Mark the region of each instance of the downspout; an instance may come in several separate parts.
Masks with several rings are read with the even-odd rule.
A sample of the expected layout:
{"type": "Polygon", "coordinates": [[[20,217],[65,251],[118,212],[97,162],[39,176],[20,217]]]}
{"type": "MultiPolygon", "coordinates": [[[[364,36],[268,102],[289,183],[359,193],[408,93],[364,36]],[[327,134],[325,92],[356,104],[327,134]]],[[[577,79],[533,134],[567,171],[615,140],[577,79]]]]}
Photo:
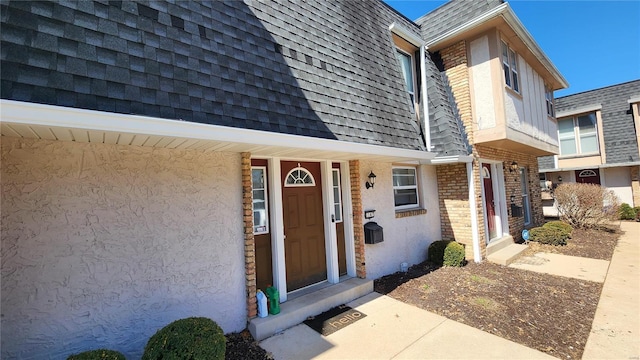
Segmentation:
{"type": "Polygon", "coordinates": [[[469,203],[471,219],[471,225],[472,239],[474,255],[474,260],[477,264],[481,262],[481,256],[479,238],[478,223],[477,210],[475,198],[475,191],[473,175],[473,162],[467,162],[466,165],[468,183],[469,195],[469,203]]]}
{"type": "Polygon", "coordinates": [[[426,71],[426,52],[429,48],[425,45],[420,46],[420,55],[421,77],[421,91],[423,95],[422,97],[424,120],[423,118],[424,139],[427,150],[427,152],[431,152],[430,126],[429,117],[427,87],[426,78],[427,80],[426,71]]]}

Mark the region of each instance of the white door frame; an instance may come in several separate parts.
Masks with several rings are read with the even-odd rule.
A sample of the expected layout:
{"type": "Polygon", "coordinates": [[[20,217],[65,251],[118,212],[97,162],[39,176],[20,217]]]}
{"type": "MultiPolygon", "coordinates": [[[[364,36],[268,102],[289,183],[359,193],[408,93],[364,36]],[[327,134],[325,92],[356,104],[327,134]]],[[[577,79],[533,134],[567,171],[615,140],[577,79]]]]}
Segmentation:
{"type": "Polygon", "coordinates": [[[498,239],[509,233],[508,216],[507,210],[504,177],[504,172],[501,161],[486,159],[479,159],[479,172],[481,188],[484,225],[485,231],[485,238],[487,244],[494,240],[498,239]],[[489,230],[487,224],[487,213],[485,192],[484,185],[484,180],[482,177],[482,169],[484,163],[490,165],[491,171],[494,200],[496,206],[495,211],[495,221],[497,234],[496,238],[490,239],[489,230]]]}
{"type": "Polygon", "coordinates": [[[332,184],[332,163],[336,162],[340,164],[342,188],[343,216],[345,235],[347,271],[348,275],[353,277],[356,273],[355,260],[355,250],[353,229],[351,189],[348,163],[341,161],[334,161],[311,159],[297,159],[273,157],[268,159],[269,175],[269,202],[271,206],[270,213],[272,248],[273,281],[280,294],[280,302],[286,302],[288,295],[286,280],[286,267],[285,258],[283,206],[282,201],[281,161],[320,162],[322,185],[323,211],[327,268],[327,282],[332,283],[339,283],[339,273],[337,245],[337,237],[335,224],[332,220],[334,202],[332,184]]]}

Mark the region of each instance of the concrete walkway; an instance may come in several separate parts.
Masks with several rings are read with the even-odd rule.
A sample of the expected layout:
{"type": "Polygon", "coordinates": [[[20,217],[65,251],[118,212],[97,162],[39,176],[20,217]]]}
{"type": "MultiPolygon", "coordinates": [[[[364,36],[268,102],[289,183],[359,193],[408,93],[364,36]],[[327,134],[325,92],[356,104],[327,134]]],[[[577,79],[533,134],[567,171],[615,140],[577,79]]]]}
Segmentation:
{"type": "Polygon", "coordinates": [[[583,359],[640,359],[640,222],[621,222],[621,228],[625,233],[620,239],[615,249],[603,287],[590,334],[583,355],[583,359]]]}
{"type": "MultiPolygon", "coordinates": [[[[527,347],[376,293],[372,293],[347,304],[366,315],[360,320],[328,336],[322,336],[303,323],[262,341],[259,345],[273,354],[275,359],[478,359],[554,359],[549,355],[527,347]]],[[[603,289],[583,356],[584,359],[640,359],[640,223],[624,222],[620,225],[625,234],[621,236],[611,262],[552,254],[541,253],[517,262],[513,267],[592,281],[604,282],[603,289]]]]}
{"type": "Polygon", "coordinates": [[[294,359],[478,359],[555,359],[541,352],[418,308],[377,293],[372,293],[347,304],[366,315],[364,318],[328,336],[322,336],[303,323],[262,341],[259,346],[272,353],[277,360],[294,359]]]}

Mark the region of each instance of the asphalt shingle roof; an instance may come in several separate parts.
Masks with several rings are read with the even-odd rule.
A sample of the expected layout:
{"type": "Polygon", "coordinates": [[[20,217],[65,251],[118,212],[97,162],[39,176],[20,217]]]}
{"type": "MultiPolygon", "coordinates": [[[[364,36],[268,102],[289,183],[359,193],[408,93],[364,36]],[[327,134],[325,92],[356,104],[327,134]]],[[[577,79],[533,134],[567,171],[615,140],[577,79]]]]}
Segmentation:
{"type": "Polygon", "coordinates": [[[419,128],[411,110],[388,27],[394,20],[419,35],[417,26],[378,1],[291,2],[274,0],[245,2],[239,1],[120,2],[116,1],[2,2],[2,32],[1,98],[129,114],[135,114],[235,127],[412,149],[425,150],[419,128]]]}
{"type": "MultiPolygon", "coordinates": [[[[631,107],[627,100],[636,97],[640,97],[640,80],[628,82],[557,98],[555,99],[556,113],[593,106],[602,105],[601,111],[606,160],[607,164],[636,162],[640,161],[636,136],[636,132],[640,130],[635,128],[631,107]]],[[[539,158],[539,169],[552,169],[554,165],[552,156],[539,158]]]]}
{"type": "Polygon", "coordinates": [[[490,10],[505,2],[501,0],[452,0],[419,18],[415,21],[421,28],[422,37],[427,43],[444,33],[464,24],[490,10]]]}

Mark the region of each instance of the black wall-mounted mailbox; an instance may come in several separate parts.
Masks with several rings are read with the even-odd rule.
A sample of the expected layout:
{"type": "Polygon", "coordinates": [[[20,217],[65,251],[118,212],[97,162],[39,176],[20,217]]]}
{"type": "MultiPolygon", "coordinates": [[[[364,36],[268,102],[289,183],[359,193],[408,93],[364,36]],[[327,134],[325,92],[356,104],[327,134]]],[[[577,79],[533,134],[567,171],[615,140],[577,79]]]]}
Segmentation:
{"type": "Polygon", "coordinates": [[[522,217],[523,215],[523,208],[514,204],[511,204],[511,209],[512,217],[522,217]]]}
{"type": "Polygon", "coordinates": [[[378,243],[383,242],[383,228],[374,222],[369,222],[364,225],[365,241],[366,244],[374,244],[378,243]]]}

